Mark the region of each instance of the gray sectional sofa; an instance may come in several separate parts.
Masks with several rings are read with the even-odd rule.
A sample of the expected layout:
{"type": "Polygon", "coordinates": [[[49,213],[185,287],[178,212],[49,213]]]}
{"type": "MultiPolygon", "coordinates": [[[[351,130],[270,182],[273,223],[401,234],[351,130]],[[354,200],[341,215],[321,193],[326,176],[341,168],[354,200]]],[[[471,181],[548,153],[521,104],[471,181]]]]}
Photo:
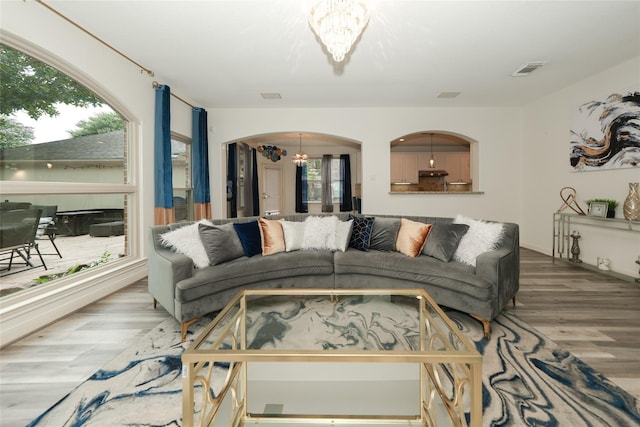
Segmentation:
{"type": "MultiPolygon", "coordinates": [[[[371,249],[364,251],[349,247],[345,252],[322,249],[300,250],[248,257],[244,256],[214,265],[196,268],[192,259],[165,245],[161,237],[165,233],[193,223],[183,222],[164,226],[152,226],[149,235],[148,286],[155,303],[159,303],[183,325],[183,340],[189,324],[201,316],[221,309],[239,290],[247,288],[418,288],[426,290],[438,304],[467,313],[482,322],[486,338],[490,337],[490,323],[515,296],[519,288],[519,229],[517,224],[502,222],[503,232],[493,249],[478,255],[475,266],[453,260],[446,262],[424,254],[414,257],[407,256],[399,252],[371,249]]],[[[367,215],[376,218],[404,218],[424,224],[452,223],[454,218],[416,217],[403,217],[391,215],[367,215]]],[[[245,223],[256,221],[257,217],[211,220],[212,224],[245,223]]],[[[304,221],[309,215],[298,214],[267,218],[299,222],[304,221]]],[[[347,220],[348,214],[336,214],[340,220],[347,220]]]]}

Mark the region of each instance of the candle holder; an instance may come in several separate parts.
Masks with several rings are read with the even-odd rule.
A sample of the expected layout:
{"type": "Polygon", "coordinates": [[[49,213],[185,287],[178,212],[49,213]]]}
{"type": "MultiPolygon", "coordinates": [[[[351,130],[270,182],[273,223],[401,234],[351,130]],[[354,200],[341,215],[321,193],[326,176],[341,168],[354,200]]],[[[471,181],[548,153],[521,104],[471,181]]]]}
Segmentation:
{"type": "Polygon", "coordinates": [[[573,239],[571,250],[572,258],[571,256],[570,261],[575,263],[579,263],[583,262],[579,259],[580,252],[580,249],[578,241],[581,237],[580,233],[575,230],[571,233],[570,237],[573,239]]]}

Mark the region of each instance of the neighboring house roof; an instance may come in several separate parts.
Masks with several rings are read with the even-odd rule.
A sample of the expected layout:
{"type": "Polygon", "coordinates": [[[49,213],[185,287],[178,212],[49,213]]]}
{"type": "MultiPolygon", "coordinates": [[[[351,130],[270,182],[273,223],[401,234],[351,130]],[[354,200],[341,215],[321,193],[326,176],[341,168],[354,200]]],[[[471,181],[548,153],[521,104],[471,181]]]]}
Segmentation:
{"type": "MultiPolygon", "coordinates": [[[[32,144],[0,150],[0,162],[41,161],[85,161],[89,160],[98,161],[123,160],[124,156],[124,131],[115,131],[103,134],[91,135],[37,144],[32,144]]],[[[172,140],[171,144],[172,156],[185,155],[185,144],[172,140]]]]}
{"type": "Polygon", "coordinates": [[[17,161],[29,161],[40,160],[45,161],[58,160],[74,160],[78,161],[91,160],[122,160],[124,157],[124,131],[116,131],[103,134],[91,135],[37,144],[32,144],[0,150],[0,161],[8,162],[17,161]]]}

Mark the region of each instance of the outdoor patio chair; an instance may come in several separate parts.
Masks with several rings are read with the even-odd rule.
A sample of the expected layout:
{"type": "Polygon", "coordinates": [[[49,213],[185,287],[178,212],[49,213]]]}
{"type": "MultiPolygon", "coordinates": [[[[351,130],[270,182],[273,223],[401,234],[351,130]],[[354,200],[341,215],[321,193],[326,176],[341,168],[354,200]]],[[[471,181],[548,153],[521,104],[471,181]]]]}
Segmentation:
{"type": "MultiPolygon", "coordinates": [[[[39,240],[46,236],[53,246],[58,256],[62,258],[61,253],[55,242],[56,235],[58,230],[56,225],[57,219],[57,213],[58,205],[33,205],[32,209],[41,209],[42,213],[39,222],[39,226],[36,235],[36,239],[39,240]]],[[[56,255],[52,253],[42,253],[42,255],[56,255]]]]}
{"type": "Polygon", "coordinates": [[[20,210],[4,211],[0,213],[0,252],[8,255],[9,262],[7,269],[9,271],[13,264],[14,255],[17,255],[24,260],[25,264],[33,268],[37,267],[31,262],[31,251],[35,250],[39,257],[43,267],[47,270],[47,266],[39,250],[35,237],[37,232],[42,211],[39,209],[22,209],[20,210]]]}

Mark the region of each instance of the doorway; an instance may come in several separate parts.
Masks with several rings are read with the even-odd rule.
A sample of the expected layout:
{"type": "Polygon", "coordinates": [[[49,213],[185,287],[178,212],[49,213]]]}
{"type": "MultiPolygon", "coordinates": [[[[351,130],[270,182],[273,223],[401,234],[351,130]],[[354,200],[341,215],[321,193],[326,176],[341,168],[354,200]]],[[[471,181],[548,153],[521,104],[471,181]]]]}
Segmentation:
{"type": "Polygon", "coordinates": [[[282,171],[281,167],[264,165],[263,170],[262,190],[263,204],[261,214],[266,216],[278,214],[282,213],[282,171]]]}

